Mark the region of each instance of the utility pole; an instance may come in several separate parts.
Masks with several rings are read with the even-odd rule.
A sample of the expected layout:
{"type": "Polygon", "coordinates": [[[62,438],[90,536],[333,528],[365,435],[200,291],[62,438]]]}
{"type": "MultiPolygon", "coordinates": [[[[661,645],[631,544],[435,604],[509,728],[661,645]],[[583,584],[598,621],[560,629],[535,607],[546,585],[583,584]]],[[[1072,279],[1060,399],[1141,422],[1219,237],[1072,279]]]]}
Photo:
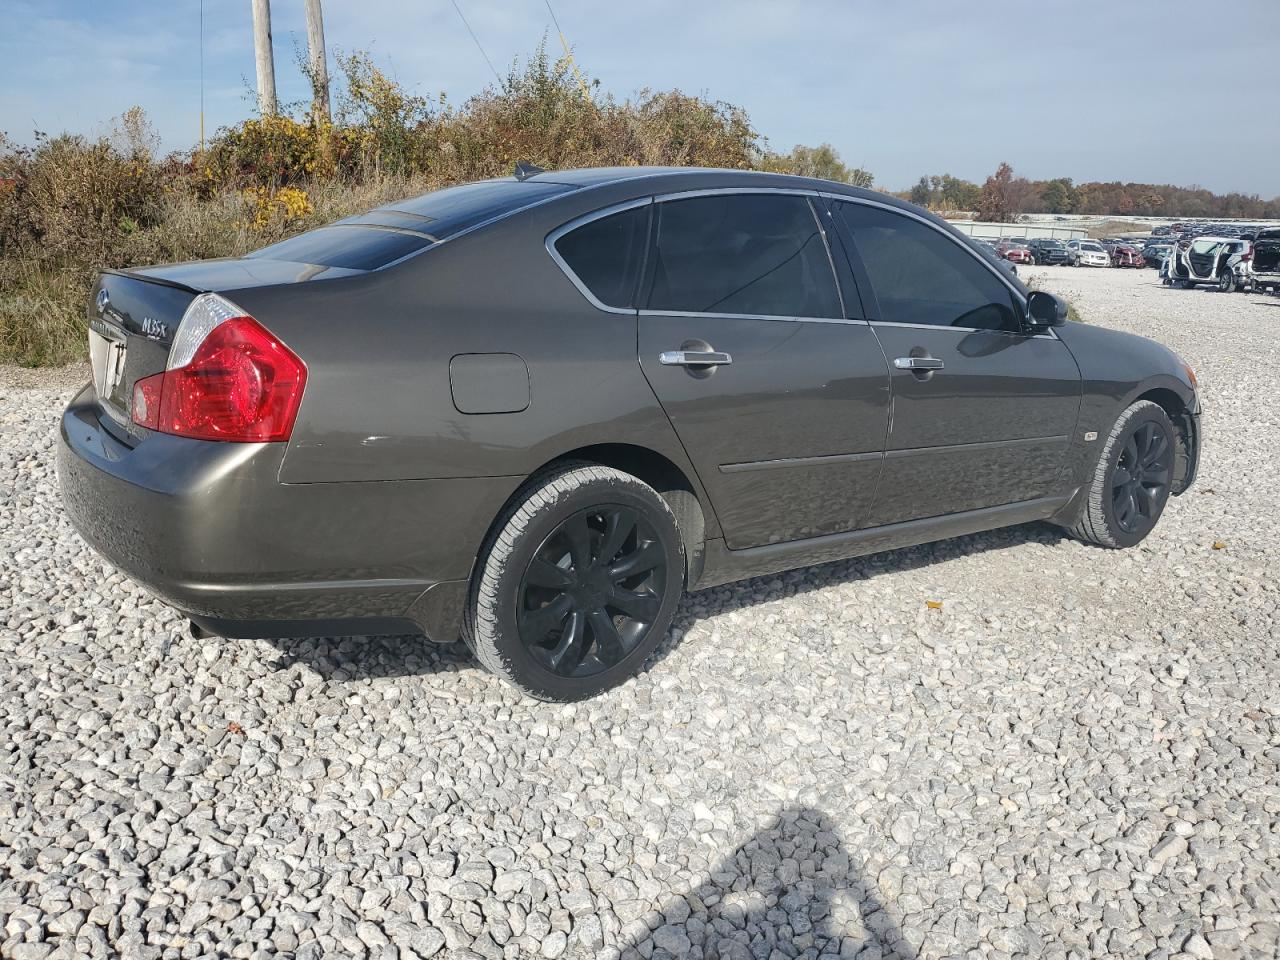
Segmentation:
{"type": "Polygon", "coordinates": [[[317,127],[330,121],[330,109],[329,86],[321,0],[305,0],[310,77],[313,88],[313,121],[317,127]]]}
{"type": "Polygon", "coordinates": [[[259,111],[263,117],[275,115],[277,111],[277,105],[270,19],[270,0],[252,0],[257,87],[259,111]]]}

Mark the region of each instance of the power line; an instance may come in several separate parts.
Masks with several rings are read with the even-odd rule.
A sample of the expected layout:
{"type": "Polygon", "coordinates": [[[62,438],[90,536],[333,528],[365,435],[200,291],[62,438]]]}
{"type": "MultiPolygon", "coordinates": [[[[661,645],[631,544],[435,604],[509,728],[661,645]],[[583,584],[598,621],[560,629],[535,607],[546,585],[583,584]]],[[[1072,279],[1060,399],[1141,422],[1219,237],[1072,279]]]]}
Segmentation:
{"type": "Polygon", "coordinates": [[[453,6],[458,15],[489,68],[493,74],[497,83],[501,87],[503,82],[493,64],[487,55],[477,36],[471,27],[456,0],[451,0],[453,6]]]}
{"type": "Polygon", "coordinates": [[[544,1],[562,45],[563,50],[577,80],[584,99],[590,101],[591,97],[586,83],[579,70],[567,40],[549,0],[544,1]]]}

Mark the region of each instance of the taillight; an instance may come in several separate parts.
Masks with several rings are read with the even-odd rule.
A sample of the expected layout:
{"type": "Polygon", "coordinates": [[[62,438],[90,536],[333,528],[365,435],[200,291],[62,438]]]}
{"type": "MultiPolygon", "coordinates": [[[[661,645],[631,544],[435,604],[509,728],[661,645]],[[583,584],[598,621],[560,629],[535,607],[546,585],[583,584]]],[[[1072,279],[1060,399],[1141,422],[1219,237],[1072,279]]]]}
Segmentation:
{"type": "Polygon", "coordinates": [[[245,442],[285,441],[291,436],[306,380],[306,368],[302,361],[259,323],[222,298],[207,293],[197,299],[184,317],[170,351],[169,370],[136,382],[133,399],[133,421],[160,432],[199,439],[245,442]]]}

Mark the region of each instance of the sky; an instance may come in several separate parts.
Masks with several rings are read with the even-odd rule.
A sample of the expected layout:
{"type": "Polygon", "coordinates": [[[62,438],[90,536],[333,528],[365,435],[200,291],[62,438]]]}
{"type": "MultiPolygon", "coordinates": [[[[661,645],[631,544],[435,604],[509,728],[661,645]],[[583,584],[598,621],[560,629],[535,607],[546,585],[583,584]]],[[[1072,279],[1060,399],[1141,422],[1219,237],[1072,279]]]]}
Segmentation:
{"type": "MultiPolygon", "coordinates": [[[[1222,8],[1199,0],[1073,0],[1057,5],[1025,1],[871,0],[768,2],[753,0],[649,0],[641,4],[550,0],[582,70],[620,99],[645,88],[682,90],[741,105],[774,150],[829,141],[847,163],[871,170],[879,186],[901,190],[925,174],[947,173],[980,182],[1004,160],[1023,176],[1201,185],[1212,190],[1280,196],[1280,119],[1269,71],[1280,26],[1280,0],[1232,0],[1222,8]]],[[[134,103],[146,109],[166,149],[190,148],[200,137],[200,0],[0,0],[0,130],[19,143],[30,143],[33,131],[98,134],[134,103]]],[[[411,91],[460,103],[495,79],[450,0],[325,0],[326,38],[330,52],[363,49],[411,91]]],[[[250,0],[204,0],[204,100],[207,132],[250,115],[254,72],[250,0]]],[[[498,73],[531,53],[546,32],[553,53],[560,48],[546,0],[456,0],[498,73]]],[[[296,61],[305,44],[303,0],[272,0],[277,88],[281,101],[302,101],[309,93],[296,61]]]]}

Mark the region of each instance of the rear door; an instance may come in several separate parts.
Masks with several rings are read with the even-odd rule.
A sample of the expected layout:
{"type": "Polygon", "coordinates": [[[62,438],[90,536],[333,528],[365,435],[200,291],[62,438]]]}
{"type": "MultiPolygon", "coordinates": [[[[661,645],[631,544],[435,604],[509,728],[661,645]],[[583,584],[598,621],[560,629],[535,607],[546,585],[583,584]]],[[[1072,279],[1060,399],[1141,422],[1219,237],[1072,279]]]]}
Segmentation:
{"type": "Polygon", "coordinates": [[[873,203],[835,201],[836,216],[849,241],[866,310],[890,365],[892,396],[891,426],[879,494],[867,522],[880,525],[1035,499],[1061,493],[1064,460],[1080,404],[1081,378],[1073,356],[1053,332],[1027,336],[1021,322],[1023,308],[1012,287],[960,240],[922,219],[873,203]]]}
{"type": "Polygon", "coordinates": [[[640,366],[669,417],[712,500],[729,547],[734,549],[852,530],[865,524],[878,481],[888,418],[888,373],[884,356],[862,315],[851,283],[841,296],[823,222],[809,195],[775,191],[714,191],[659,199],[655,206],[648,267],[642,290],[638,343],[640,366]]]}

